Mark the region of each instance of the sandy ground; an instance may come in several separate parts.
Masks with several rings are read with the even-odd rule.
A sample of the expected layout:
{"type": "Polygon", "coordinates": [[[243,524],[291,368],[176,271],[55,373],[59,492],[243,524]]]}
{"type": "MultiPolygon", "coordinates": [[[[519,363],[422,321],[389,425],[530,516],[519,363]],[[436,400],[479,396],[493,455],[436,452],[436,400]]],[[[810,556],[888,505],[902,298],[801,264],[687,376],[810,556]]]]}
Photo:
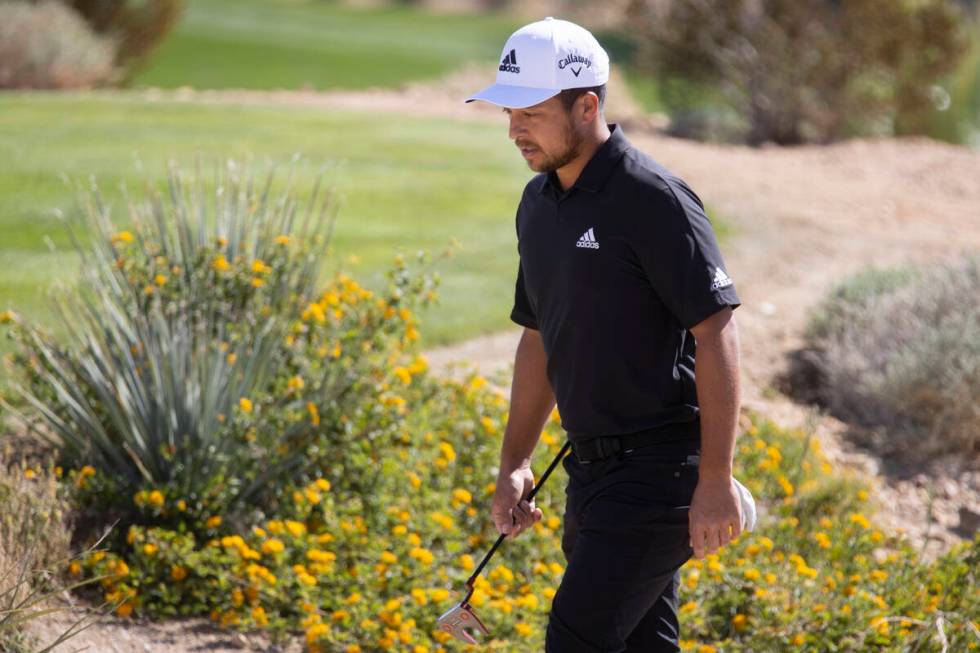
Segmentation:
{"type": "MultiPolygon", "coordinates": [[[[722,251],[743,303],[736,313],[741,343],[741,371],[745,407],[760,411],[783,425],[812,427],[833,462],[867,478],[880,522],[891,529],[904,528],[930,559],[976,529],[980,500],[980,469],[960,470],[956,460],[940,460],[918,470],[890,469],[848,441],[846,424],[793,401],[773,389],[773,379],[783,370],[786,354],[801,344],[800,335],[807,311],[830,286],[862,267],[906,261],[939,261],[966,249],[980,249],[980,153],[922,139],[847,142],[839,145],[757,149],[703,144],[664,137],[657,129],[659,122],[643,117],[625,98],[616,78],[610,88],[609,120],[623,123],[627,137],[684,179],[736,229],[722,251]]],[[[456,119],[500,121],[502,139],[507,135],[498,110],[477,103],[466,105],[459,99],[492,80],[492,72],[470,69],[433,84],[408,86],[399,90],[344,93],[221,91],[145,91],[146,98],[206,103],[283,104],[440,116],[456,119]]],[[[159,624],[112,621],[98,624],[57,649],[121,653],[168,653],[278,650],[254,638],[221,632],[202,620],[159,624]]],[[[433,368],[449,373],[451,361],[465,361],[490,376],[511,364],[520,330],[515,329],[428,352],[433,368]]],[[[67,615],[41,625],[50,634],[68,623],[67,615]]]]}

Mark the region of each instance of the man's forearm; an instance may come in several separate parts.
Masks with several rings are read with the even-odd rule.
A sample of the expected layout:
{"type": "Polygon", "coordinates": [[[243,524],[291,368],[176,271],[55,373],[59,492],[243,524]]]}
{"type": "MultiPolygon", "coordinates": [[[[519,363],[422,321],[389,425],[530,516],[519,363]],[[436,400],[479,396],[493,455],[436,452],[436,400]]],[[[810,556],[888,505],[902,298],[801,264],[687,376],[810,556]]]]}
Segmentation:
{"type": "Polygon", "coordinates": [[[701,448],[699,476],[703,478],[713,477],[726,478],[731,477],[740,401],[738,336],[734,321],[730,315],[721,329],[702,335],[697,341],[695,369],[697,394],[700,411],[701,433],[701,448]]]}
{"type": "Polygon", "coordinates": [[[507,472],[530,464],[531,457],[545,423],[555,404],[554,394],[546,373],[547,361],[539,333],[526,328],[517,348],[511,392],[509,417],[505,431],[501,454],[501,470],[507,472]]]}

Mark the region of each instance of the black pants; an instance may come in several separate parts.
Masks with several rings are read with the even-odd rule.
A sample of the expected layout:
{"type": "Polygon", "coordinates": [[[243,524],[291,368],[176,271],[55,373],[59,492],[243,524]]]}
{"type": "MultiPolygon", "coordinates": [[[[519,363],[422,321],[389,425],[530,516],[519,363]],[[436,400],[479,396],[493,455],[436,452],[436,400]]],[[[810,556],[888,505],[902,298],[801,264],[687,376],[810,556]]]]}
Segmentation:
{"type": "Polygon", "coordinates": [[[678,615],[679,568],[694,554],[689,542],[688,510],[698,479],[697,458],[687,458],[700,452],[699,432],[688,427],[686,439],[647,446],[584,465],[570,452],[562,461],[568,475],[562,547],[568,565],[552,603],[546,637],[546,653],[663,653],[680,651],[678,615]]]}

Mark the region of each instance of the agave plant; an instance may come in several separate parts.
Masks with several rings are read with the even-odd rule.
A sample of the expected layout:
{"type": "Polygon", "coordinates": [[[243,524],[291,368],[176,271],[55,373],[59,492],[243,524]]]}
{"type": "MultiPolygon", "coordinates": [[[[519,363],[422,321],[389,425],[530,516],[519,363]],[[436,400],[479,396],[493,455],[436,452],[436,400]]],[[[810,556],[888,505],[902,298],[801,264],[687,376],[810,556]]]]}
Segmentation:
{"type": "MultiPolygon", "coordinates": [[[[186,184],[176,167],[169,167],[167,200],[149,188],[147,203],[128,202],[130,228],[120,231],[94,183],[79,212],[65,221],[84,266],[78,287],[55,302],[68,335],[64,345],[35,328],[22,330],[33,363],[28,382],[13,386],[26,403],[35,410],[45,428],[40,431],[56,446],[68,466],[92,465],[129,495],[136,488],[154,486],[207,505],[208,511],[230,509],[248,499],[270,477],[297,463],[302,452],[290,453],[275,445],[285,434],[264,428],[251,410],[251,399],[262,395],[287,361],[281,350],[298,310],[314,293],[321,253],[329,240],[333,222],[328,193],[322,193],[319,178],[302,212],[292,192],[292,173],[283,192],[273,195],[274,170],[261,190],[231,161],[208,192],[199,168],[192,184],[186,184]]],[[[328,368],[322,373],[334,381],[315,384],[320,393],[342,392],[343,381],[328,368]]]]}

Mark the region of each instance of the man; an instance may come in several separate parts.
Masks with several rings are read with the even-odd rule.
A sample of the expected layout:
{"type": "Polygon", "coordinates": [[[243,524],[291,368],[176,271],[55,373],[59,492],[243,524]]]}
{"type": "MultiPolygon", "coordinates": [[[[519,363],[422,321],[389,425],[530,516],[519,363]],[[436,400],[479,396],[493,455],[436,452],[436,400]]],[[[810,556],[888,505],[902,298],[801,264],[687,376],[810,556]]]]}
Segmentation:
{"type": "Polygon", "coordinates": [[[520,258],[511,320],[525,327],[516,354],[510,408],[491,513],[498,530],[511,540],[543,517],[540,509],[525,499],[534,486],[530,457],[555,402],[574,452],[562,461],[569,476],[562,546],[568,565],[551,607],[545,645],[547,653],[679,651],[678,605],[679,567],[693,554],[699,559],[719,549],[741,533],[742,512],[731,472],[739,404],[738,345],[733,312],[740,304],[701,201],[685,183],[631,145],[618,125],[605,123],[603,108],[609,67],[608,56],[589,31],[569,22],[548,18],[515,31],[504,47],[495,84],[470,97],[502,106],[510,119],[509,135],[532,170],[539,173],[526,186],[515,217],[520,258]]]}

